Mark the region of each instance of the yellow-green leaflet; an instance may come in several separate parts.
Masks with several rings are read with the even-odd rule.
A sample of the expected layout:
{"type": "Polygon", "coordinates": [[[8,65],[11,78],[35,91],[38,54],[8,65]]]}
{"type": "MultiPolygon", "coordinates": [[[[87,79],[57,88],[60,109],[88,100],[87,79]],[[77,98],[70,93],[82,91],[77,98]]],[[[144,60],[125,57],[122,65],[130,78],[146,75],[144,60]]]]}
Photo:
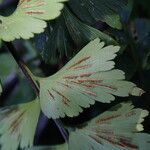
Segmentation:
{"type": "Polygon", "coordinates": [[[25,150],[68,150],[68,144],[60,144],[62,145],[50,146],[39,146],[27,149],[25,150]]]}
{"type": "Polygon", "coordinates": [[[143,94],[143,90],[139,89],[135,84],[127,81],[125,81],[125,77],[124,72],[120,70],[114,69],[115,64],[113,60],[116,56],[116,53],[119,51],[120,47],[111,45],[109,46],[105,46],[104,42],[100,42],[100,39],[96,39],[92,41],[86,46],[70,61],[58,72],[54,75],[47,78],[37,78],[40,85],[40,102],[42,110],[46,116],[50,118],[54,118],[65,117],[65,115],[71,117],[79,115],[83,110],[83,108],[89,107],[97,101],[105,103],[109,103],[114,100],[116,100],[114,96],[118,96],[125,97],[130,95],[139,96],[143,94]]]}
{"type": "Polygon", "coordinates": [[[0,40],[8,41],[12,41],[15,39],[23,38],[24,39],[28,39],[34,36],[34,33],[39,33],[43,32],[45,27],[46,27],[46,23],[45,20],[50,20],[54,19],[59,16],[63,7],[63,2],[68,1],[66,0],[20,0],[16,10],[13,14],[7,17],[1,16],[0,17],[0,40]]]}
{"type": "Polygon", "coordinates": [[[7,107],[0,109],[0,140],[1,150],[17,150],[19,146],[22,149],[33,146],[33,142],[36,128],[40,112],[40,108],[39,101],[38,99],[31,102],[23,104],[12,106],[7,107]]]}
{"type": "Polygon", "coordinates": [[[132,105],[129,103],[122,103],[120,108],[117,110],[113,110],[107,111],[97,117],[89,122],[87,126],[82,128],[83,129],[78,129],[74,132],[71,133],[69,139],[69,150],[88,150],[86,149],[93,150],[148,150],[150,145],[150,134],[138,133],[139,131],[143,130],[143,126],[141,124],[146,116],[148,115],[148,111],[140,109],[134,109],[132,105]]]}

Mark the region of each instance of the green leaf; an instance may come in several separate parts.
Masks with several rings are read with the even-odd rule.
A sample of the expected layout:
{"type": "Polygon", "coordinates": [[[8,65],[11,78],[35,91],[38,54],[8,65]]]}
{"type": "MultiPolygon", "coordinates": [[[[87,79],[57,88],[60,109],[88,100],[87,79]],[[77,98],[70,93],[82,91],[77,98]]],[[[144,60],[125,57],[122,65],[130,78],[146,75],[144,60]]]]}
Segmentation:
{"type": "Polygon", "coordinates": [[[4,103],[6,105],[15,105],[19,103],[25,103],[30,101],[35,97],[35,93],[34,93],[32,88],[24,77],[18,77],[19,82],[16,86],[12,93],[10,95],[8,99],[7,97],[7,101],[6,99],[4,103]]]}
{"type": "Polygon", "coordinates": [[[0,77],[3,82],[7,77],[8,76],[12,73],[16,73],[17,67],[16,63],[13,58],[10,54],[6,53],[7,54],[1,54],[0,57],[0,71],[1,69],[0,73],[0,77]]]}
{"type": "Polygon", "coordinates": [[[79,115],[83,110],[83,108],[89,107],[97,101],[104,103],[109,103],[115,99],[114,95],[115,96],[127,97],[128,95],[141,96],[144,90],[137,88],[135,84],[127,81],[125,81],[125,77],[124,73],[120,70],[114,69],[115,64],[113,60],[116,56],[116,53],[119,51],[120,47],[111,45],[109,46],[105,46],[104,42],[100,42],[100,39],[96,39],[92,41],[86,46],[70,61],[59,71],[55,75],[45,78],[37,78],[40,85],[40,102],[42,110],[48,118],[54,118],[65,117],[65,115],[71,117],[79,115]]]}
{"type": "Polygon", "coordinates": [[[146,116],[148,115],[148,111],[142,109],[136,108],[138,109],[134,109],[131,103],[122,103],[120,107],[118,109],[118,105],[110,110],[105,112],[97,117],[93,119],[88,123],[86,127],[84,127],[81,129],[76,129],[76,131],[71,133],[69,139],[69,150],[82,150],[87,149],[98,150],[102,149],[107,150],[124,150],[131,149],[144,150],[148,150],[150,144],[148,141],[150,140],[150,136],[149,134],[139,133],[138,132],[143,130],[143,126],[141,124],[146,116]]]}
{"type": "Polygon", "coordinates": [[[63,145],[49,146],[39,146],[27,149],[25,150],[68,150],[68,144],[61,144],[63,145]]]}
{"type": "Polygon", "coordinates": [[[105,22],[112,27],[120,29],[121,27],[120,19],[119,15],[119,11],[123,9],[127,3],[127,0],[81,0],[83,1],[77,0],[70,0],[69,3],[69,5],[73,11],[80,19],[89,24],[93,24],[96,22],[101,20],[101,21],[105,22]]]}
{"type": "Polygon", "coordinates": [[[62,1],[63,2],[67,1],[65,0],[44,0],[40,1],[30,0],[20,0],[16,10],[12,15],[7,17],[1,16],[0,17],[0,40],[8,41],[12,41],[15,39],[23,38],[24,39],[28,39],[34,36],[34,33],[39,33],[43,32],[45,27],[46,27],[46,23],[45,20],[52,20],[59,16],[63,7],[62,1]]]}
{"type": "Polygon", "coordinates": [[[37,37],[35,41],[36,41],[36,47],[42,51],[42,56],[44,60],[48,63],[58,63],[55,61],[59,61],[63,56],[69,57],[68,58],[73,55],[73,51],[75,48],[76,47],[82,47],[86,44],[92,40],[99,37],[101,39],[107,43],[105,44],[117,44],[115,40],[109,36],[94,28],[85,24],[78,19],[75,15],[71,13],[67,7],[65,7],[60,18],[59,18],[53,23],[49,24],[49,26],[44,34],[37,37]],[[45,45],[44,46],[40,44],[42,43],[45,45]]]}
{"type": "Polygon", "coordinates": [[[19,147],[23,149],[28,147],[32,147],[36,128],[40,112],[40,109],[39,100],[37,99],[31,102],[17,105],[5,107],[0,109],[0,140],[1,150],[17,150],[18,148],[19,147]]]}
{"type": "Polygon", "coordinates": [[[83,23],[72,14],[66,6],[63,12],[63,17],[64,15],[66,25],[69,32],[73,40],[76,45],[81,45],[83,40],[85,43],[95,39],[95,38],[99,38],[98,37],[102,40],[106,42],[106,44],[117,44],[116,41],[109,36],[103,33],[98,30],[87,25],[83,23]]]}

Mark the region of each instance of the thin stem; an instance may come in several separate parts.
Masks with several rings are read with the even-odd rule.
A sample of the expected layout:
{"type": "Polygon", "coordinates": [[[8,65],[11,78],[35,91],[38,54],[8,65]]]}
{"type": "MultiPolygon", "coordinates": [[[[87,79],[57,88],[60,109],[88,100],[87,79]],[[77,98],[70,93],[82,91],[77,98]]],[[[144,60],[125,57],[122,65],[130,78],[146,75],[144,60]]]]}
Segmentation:
{"type": "Polygon", "coordinates": [[[36,85],[32,78],[28,72],[28,71],[25,66],[24,62],[20,60],[19,56],[18,56],[15,48],[12,43],[8,42],[10,43],[7,42],[5,43],[8,49],[12,55],[19,67],[22,71],[26,78],[30,84],[34,91],[37,96],[39,95],[39,89],[36,85]]]}
{"type": "Polygon", "coordinates": [[[53,120],[58,128],[66,143],[68,142],[68,137],[69,139],[68,134],[64,128],[61,127],[63,126],[61,120],[59,119],[53,119],[53,120]]]}
{"type": "MultiPolygon", "coordinates": [[[[12,43],[8,42],[5,42],[5,44],[15,60],[19,67],[22,71],[28,81],[32,87],[37,97],[38,95],[39,97],[39,90],[40,92],[39,88],[31,76],[31,75],[28,69],[25,65],[24,63],[17,54],[16,48],[14,47],[12,43]]],[[[58,120],[54,120],[54,121],[60,132],[62,136],[67,143],[68,139],[68,135],[63,126],[60,119],[56,119],[58,120]]]]}

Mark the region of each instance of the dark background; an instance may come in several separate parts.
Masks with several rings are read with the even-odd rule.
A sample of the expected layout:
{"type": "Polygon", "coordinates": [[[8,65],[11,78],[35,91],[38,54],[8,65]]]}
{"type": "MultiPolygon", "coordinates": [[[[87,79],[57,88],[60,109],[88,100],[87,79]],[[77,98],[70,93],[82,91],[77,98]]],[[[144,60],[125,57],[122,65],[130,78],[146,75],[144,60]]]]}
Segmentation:
{"type": "MultiPolygon", "coordinates": [[[[127,79],[135,83],[140,87],[144,89],[146,92],[142,97],[116,98],[117,100],[110,104],[105,104],[97,103],[90,108],[85,110],[80,116],[72,119],[68,118],[62,119],[63,123],[67,125],[74,126],[78,125],[84,122],[101,113],[119,102],[131,100],[135,106],[145,109],[150,110],[150,99],[149,101],[150,93],[150,6],[150,0],[135,0],[131,8],[131,5],[120,12],[121,20],[123,25],[123,29],[119,30],[112,28],[105,23],[99,21],[95,24],[91,25],[94,27],[110,35],[116,39],[118,43],[123,47],[116,60],[116,66],[121,69],[125,71],[127,79]]],[[[5,106],[15,104],[26,102],[33,99],[35,96],[33,91],[28,83],[24,78],[24,77],[19,70],[15,62],[5,46],[4,44],[0,50],[0,76],[4,89],[4,91],[1,97],[0,104],[1,106],[5,106]]],[[[35,74],[43,76],[51,75],[60,69],[70,58],[63,56],[46,64],[41,55],[41,51],[37,50],[36,45],[38,41],[38,45],[43,43],[39,40],[39,36],[42,37],[43,33],[34,39],[26,41],[20,40],[16,40],[14,44],[18,51],[17,52],[20,56],[35,74]]],[[[64,141],[60,134],[53,121],[47,119],[42,113],[40,118],[37,132],[35,140],[35,144],[41,145],[45,145],[61,143],[64,141]]],[[[15,9],[18,1],[14,0],[4,0],[4,3],[0,7],[0,14],[7,16],[12,13],[15,9]]],[[[145,132],[150,133],[150,117],[147,117],[144,123],[145,128],[145,132]]],[[[72,53],[71,57],[76,53],[80,46],[72,48],[72,53]]]]}

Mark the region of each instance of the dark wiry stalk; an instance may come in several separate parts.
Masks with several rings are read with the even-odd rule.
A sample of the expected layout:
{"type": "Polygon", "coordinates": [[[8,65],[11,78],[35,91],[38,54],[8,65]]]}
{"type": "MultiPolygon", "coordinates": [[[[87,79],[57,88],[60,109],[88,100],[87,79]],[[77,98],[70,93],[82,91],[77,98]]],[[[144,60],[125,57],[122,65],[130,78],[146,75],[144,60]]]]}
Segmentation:
{"type": "MultiPolygon", "coordinates": [[[[17,54],[16,48],[14,47],[12,43],[8,42],[5,42],[5,44],[15,60],[19,67],[21,69],[27,80],[30,84],[34,91],[37,97],[39,97],[39,90],[40,92],[39,88],[28,72],[27,68],[25,67],[24,63],[19,57],[17,54]]],[[[63,126],[61,122],[61,120],[57,119],[58,120],[54,120],[54,121],[60,132],[66,143],[67,141],[68,143],[68,135],[63,126]]]]}
{"type": "Polygon", "coordinates": [[[19,55],[18,57],[17,52],[15,48],[12,43],[8,42],[5,43],[9,51],[12,55],[19,67],[25,76],[28,82],[29,82],[33,89],[37,97],[38,95],[39,97],[39,88],[37,87],[32,79],[32,77],[31,77],[26,69],[24,64],[22,60],[20,60],[19,55]]]}
{"type": "Polygon", "coordinates": [[[54,121],[56,125],[64,139],[67,144],[68,140],[68,137],[69,139],[68,134],[64,128],[61,127],[63,126],[61,120],[59,119],[54,119],[54,121]]]}

